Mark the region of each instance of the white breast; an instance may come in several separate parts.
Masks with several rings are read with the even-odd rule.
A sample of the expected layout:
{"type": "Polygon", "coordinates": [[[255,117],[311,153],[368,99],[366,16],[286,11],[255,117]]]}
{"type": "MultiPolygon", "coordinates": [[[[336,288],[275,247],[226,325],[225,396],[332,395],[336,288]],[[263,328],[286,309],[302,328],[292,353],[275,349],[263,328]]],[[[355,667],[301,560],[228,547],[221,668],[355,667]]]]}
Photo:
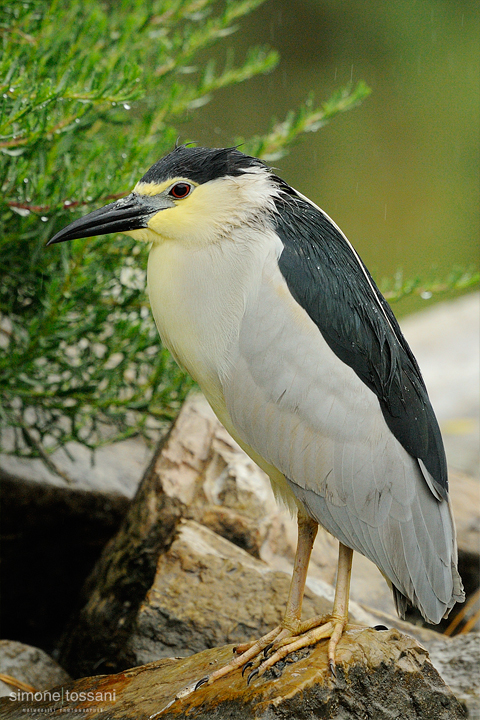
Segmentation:
{"type": "Polygon", "coordinates": [[[178,362],[198,383],[218,414],[224,406],[222,385],[224,378],[228,376],[246,306],[258,295],[262,272],[267,256],[277,256],[281,250],[281,243],[273,233],[268,232],[252,241],[247,227],[237,231],[230,239],[193,249],[180,243],[165,241],[152,246],[148,264],[148,285],[150,301],[156,324],[163,342],[178,362]]]}

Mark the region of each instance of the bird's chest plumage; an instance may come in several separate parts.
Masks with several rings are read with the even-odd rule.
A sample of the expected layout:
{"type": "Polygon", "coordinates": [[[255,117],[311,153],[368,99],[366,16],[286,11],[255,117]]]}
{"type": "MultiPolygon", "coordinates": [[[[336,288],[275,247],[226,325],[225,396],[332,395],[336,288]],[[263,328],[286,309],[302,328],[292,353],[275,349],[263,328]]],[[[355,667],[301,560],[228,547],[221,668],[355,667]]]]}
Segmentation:
{"type": "Polygon", "coordinates": [[[246,308],[258,294],[266,259],[276,254],[267,236],[264,242],[250,243],[241,235],[234,239],[193,249],[180,243],[166,241],[154,245],[151,250],[148,265],[148,284],[151,306],[160,336],[177,361],[197,381],[218,414],[222,415],[224,381],[230,372],[246,308]]]}

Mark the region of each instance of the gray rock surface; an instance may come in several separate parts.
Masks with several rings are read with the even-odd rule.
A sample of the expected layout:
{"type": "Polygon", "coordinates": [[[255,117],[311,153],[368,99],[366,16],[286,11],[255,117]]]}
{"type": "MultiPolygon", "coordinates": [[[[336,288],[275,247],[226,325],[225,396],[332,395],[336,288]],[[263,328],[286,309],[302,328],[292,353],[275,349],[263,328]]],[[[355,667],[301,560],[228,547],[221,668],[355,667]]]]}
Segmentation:
{"type": "Polygon", "coordinates": [[[446,683],[452,690],[457,698],[466,704],[470,720],[480,720],[480,633],[467,633],[450,638],[439,636],[435,639],[424,642],[428,650],[431,661],[446,683]]]}
{"type": "MultiPolygon", "coordinates": [[[[75,675],[92,673],[94,667],[112,671],[173,655],[184,655],[229,642],[242,642],[263,634],[280,622],[284,611],[296,544],[296,522],[275,502],[268,478],[243,452],[222,428],[202,395],[192,395],[185,404],[168,437],[162,445],[141,486],[142,498],[135,498],[124,528],[106,549],[89,583],[87,602],[71,629],[63,646],[61,662],[75,675]],[[145,542],[149,563],[142,560],[145,534],[149,526],[163,527],[167,519],[150,513],[148,523],[143,518],[143,506],[152,507],[161,496],[175,503],[182,518],[172,542],[166,547],[145,542]],[[135,540],[126,554],[124,549],[130,542],[129,537],[135,540]],[[97,666],[103,657],[106,666],[97,666]],[[133,597],[133,586],[140,594],[133,597]]],[[[398,622],[387,584],[374,565],[356,556],[350,612],[357,622],[370,626],[381,624],[405,630],[420,640],[429,639],[433,631],[398,622]],[[361,607],[356,601],[359,596],[363,602],[361,607]]],[[[324,531],[319,531],[308,578],[304,617],[328,612],[332,607],[338,543],[324,531]]]]}
{"type": "Polygon", "coordinates": [[[60,449],[51,455],[51,459],[55,466],[71,480],[71,484],[48,468],[41,459],[29,459],[6,454],[0,454],[0,469],[9,475],[31,482],[45,484],[60,488],[72,487],[76,489],[92,490],[98,493],[123,495],[128,498],[133,497],[143,474],[152,457],[152,449],[140,438],[131,438],[124,441],[102,447],[93,452],[78,443],[68,443],[65,449],[60,449]]]}
{"type": "MultiPolygon", "coordinates": [[[[69,675],[48,655],[43,651],[16,641],[8,640],[0,640],[0,673],[40,690],[48,689],[54,686],[68,683],[71,679],[69,675]]],[[[19,688],[0,680],[0,696],[11,696],[17,692],[19,688]]]]}

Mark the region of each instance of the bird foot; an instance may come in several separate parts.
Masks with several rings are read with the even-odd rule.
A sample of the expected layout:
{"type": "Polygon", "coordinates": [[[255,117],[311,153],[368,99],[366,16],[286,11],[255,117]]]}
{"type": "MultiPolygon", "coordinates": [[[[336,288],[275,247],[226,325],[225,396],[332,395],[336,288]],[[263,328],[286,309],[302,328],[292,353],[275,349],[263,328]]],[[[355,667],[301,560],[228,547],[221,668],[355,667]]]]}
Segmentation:
{"type": "Polygon", "coordinates": [[[205,684],[211,684],[222,677],[242,667],[242,676],[250,669],[247,679],[247,685],[255,678],[261,676],[270,668],[278,662],[297,650],[314,645],[321,640],[330,638],[327,651],[330,671],[335,677],[335,653],[336,647],[345,629],[347,622],[347,617],[321,616],[305,622],[296,622],[288,625],[282,624],[255,642],[248,643],[234,647],[235,657],[231,662],[198,681],[195,686],[195,690],[205,684]]]}
{"type": "Polygon", "coordinates": [[[280,633],[271,645],[268,651],[268,656],[259,663],[248,675],[247,682],[250,683],[255,677],[260,677],[269,669],[292,653],[304,648],[312,646],[325,639],[330,638],[327,650],[330,673],[335,677],[335,650],[347,624],[347,618],[330,616],[330,617],[321,616],[302,623],[298,623],[293,632],[286,628],[280,633]]]}
{"type": "Polygon", "coordinates": [[[263,652],[269,648],[272,644],[283,632],[283,627],[280,625],[256,641],[237,646],[233,649],[236,656],[231,662],[215,671],[211,674],[202,678],[196,683],[195,690],[205,684],[211,684],[220,678],[228,674],[241,667],[252,667],[248,664],[263,652]]]}

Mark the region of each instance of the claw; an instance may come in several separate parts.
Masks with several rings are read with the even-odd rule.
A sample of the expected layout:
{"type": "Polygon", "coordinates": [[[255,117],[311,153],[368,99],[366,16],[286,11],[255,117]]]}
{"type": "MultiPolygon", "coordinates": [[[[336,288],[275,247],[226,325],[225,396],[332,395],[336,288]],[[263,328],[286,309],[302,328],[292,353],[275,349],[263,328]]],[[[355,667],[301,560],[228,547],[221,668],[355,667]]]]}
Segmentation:
{"type": "Polygon", "coordinates": [[[332,676],[336,679],[336,670],[335,663],[333,660],[329,659],[328,665],[329,663],[329,669],[332,676]]]}
{"type": "Polygon", "coordinates": [[[248,675],[247,682],[247,687],[256,675],[257,676],[259,672],[259,670],[260,669],[256,668],[248,675]]]}
{"type": "Polygon", "coordinates": [[[197,691],[202,685],[207,684],[209,680],[209,676],[206,676],[202,678],[195,684],[194,691],[197,691]]]}
{"type": "Polygon", "coordinates": [[[244,666],[242,670],[242,676],[243,678],[244,674],[248,668],[253,667],[254,663],[252,661],[248,661],[244,666]]]}
{"type": "Polygon", "coordinates": [[[264,648],[263,653],[264,658],[266,658],[271,648],[272,648],[274,644],[273,642],[269,644],[264,648]]]}

